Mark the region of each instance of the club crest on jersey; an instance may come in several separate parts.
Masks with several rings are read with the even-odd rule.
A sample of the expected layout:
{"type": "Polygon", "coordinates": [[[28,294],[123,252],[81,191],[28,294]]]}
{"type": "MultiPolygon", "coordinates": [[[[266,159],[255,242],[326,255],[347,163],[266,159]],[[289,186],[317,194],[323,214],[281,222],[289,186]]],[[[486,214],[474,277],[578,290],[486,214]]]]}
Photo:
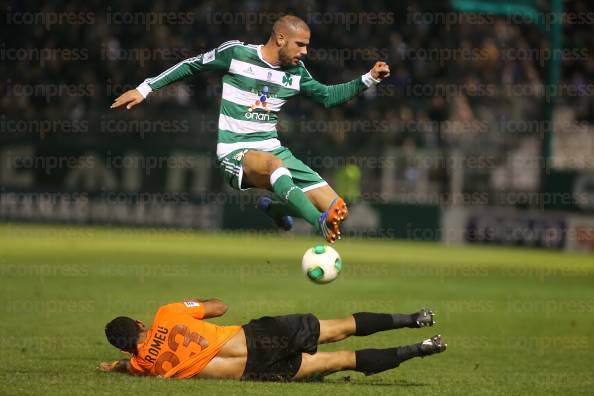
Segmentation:
{"type": "Polygon", "coordinates": [[[291,74],[287,72],[283,77],[282,80],[282,84],[286,86],[291,86],[292,84],[292,78],[291,74]]]}

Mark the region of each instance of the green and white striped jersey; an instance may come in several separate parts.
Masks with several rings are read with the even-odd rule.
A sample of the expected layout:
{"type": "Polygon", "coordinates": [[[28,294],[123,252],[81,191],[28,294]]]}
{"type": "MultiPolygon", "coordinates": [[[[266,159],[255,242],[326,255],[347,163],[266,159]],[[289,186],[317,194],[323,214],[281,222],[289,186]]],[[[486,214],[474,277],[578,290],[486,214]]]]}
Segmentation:
{"type": "Polygon", "coordinates": [[[372,79],[369,73],[349,82],[335,85],[324,85],[314,79],[301,61],[297,66],[282,67],[271,65],[263,59],[261,52],[262,45],[249,45],[236,40],[223,43],[218,48],[180,62],[155,77],[147,79],[137,88],[145,98],[151,91],[156,90],[202,71],[224,71],[218,128],[217,156],[220,158],[235,150],[245,148],[267,151],[274,150],[282,145],[278,139],[277,126],[278,113],[289,98],[301,94],[326,107],[334,106],[348,101],[378,81],[372,79]]]}

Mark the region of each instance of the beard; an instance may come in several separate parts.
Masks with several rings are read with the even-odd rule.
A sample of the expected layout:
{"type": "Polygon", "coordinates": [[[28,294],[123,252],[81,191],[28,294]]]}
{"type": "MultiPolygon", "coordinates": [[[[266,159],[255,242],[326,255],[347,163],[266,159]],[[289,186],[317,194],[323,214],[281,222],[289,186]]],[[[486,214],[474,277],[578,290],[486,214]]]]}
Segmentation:
{"type": "Polygon", "coordinates": [[[293,60],[288,54],[287,47],[286,45],[279,49],[279,60],[281,64],[281,66],[293,66],[292,60],[293,60]]]}

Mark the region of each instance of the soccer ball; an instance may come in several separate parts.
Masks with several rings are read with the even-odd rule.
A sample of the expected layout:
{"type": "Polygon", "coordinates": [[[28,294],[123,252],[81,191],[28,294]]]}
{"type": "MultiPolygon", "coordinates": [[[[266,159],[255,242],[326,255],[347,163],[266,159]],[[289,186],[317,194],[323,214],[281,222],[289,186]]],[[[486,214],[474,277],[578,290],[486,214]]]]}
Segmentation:
{"type": "Polygon", "coordinates": [[[317,284],[325,284],[335,280],[338,276],[342,269],[342,261],[337,251],[329,246],[319,245],[307,250],[304,255],[302,261],[302,269],[308,279],[317,284]]]}

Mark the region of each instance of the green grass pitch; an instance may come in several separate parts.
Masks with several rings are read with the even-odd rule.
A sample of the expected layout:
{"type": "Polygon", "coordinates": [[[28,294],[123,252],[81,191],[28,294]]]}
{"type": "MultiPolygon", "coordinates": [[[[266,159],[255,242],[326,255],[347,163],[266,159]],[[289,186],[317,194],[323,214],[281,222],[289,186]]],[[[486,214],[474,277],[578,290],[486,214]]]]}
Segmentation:
{"type": "Polygon", "coordinates": [[[0,394],[31,395],[206,394],[282,395],[473,394],[591,394],[594,383],[594,257],[532,250],[475,247],[445,247],[437,244],[363,240],[342,240],[336,246],[344,261],[343,273],[335,283],[322,286],[310,283],[300,271],[300,259],[305,249],[321,241],[288,235],[218,234],[175,231],[0,224],[1,327],[0,394]],[[325,350],[396,346],[420,341],[436,333],[443,334],[450,348],[445,354],[409,361],[392,371],[369,377],[353,372],[330,375],[322,383],[248,383],[201,380],[169,380],[100,373],[95,370],[98,362],[122,357],[104,340],[103,325],[116,315],[124,314],[149,322],[158,305],[196,296],[221,298],[231,307],[225,316],[214,321],[220,324],[242,324],[258,316],[312,311],[321,318],[341,317],[357,311],[408,312],[427,306],[438,312],[436,327],[425,329],[405,329],[352,339],[319,348],[325,350]]]}

